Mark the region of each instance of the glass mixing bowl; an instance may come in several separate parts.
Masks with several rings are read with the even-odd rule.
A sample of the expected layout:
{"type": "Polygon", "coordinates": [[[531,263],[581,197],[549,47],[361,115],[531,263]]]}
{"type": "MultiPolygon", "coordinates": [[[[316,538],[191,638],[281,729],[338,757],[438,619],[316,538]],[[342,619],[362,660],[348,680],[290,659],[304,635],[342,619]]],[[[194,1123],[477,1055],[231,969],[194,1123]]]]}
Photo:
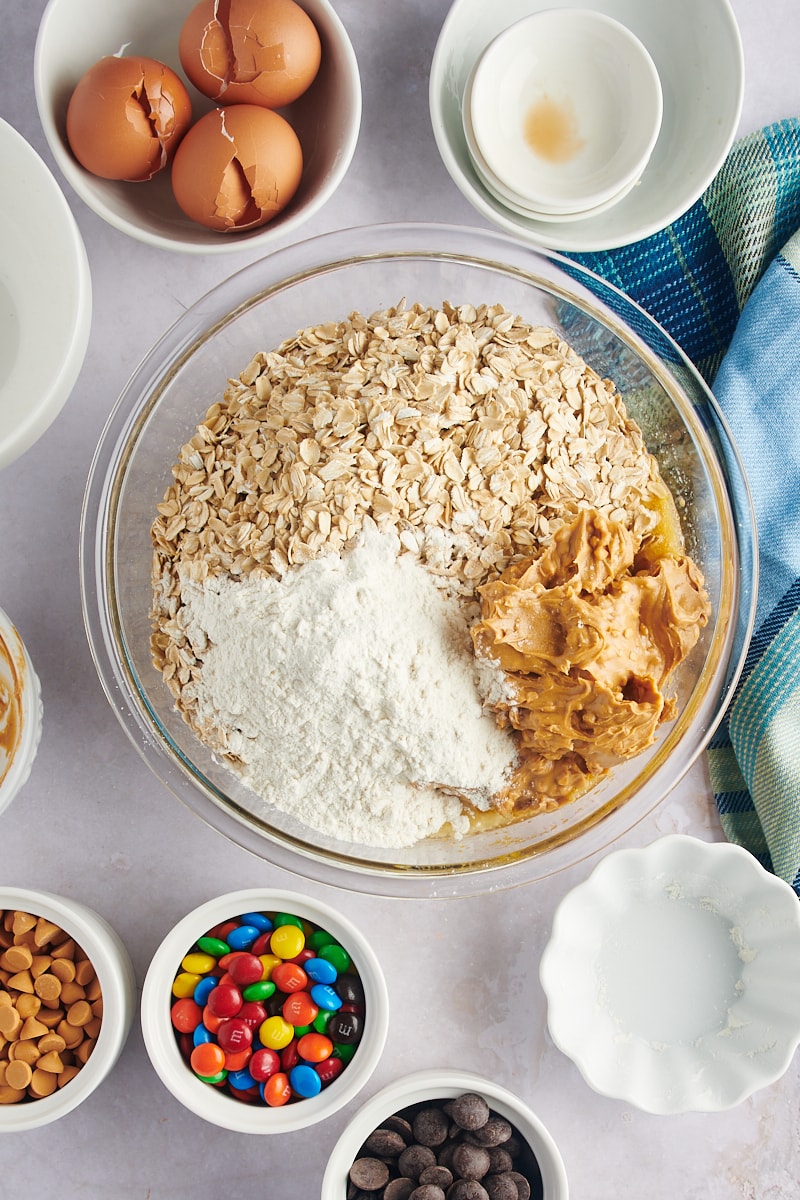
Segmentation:
{"type": "Polygon", "coordinates": [[[383,895],[461,894],[539,879],[591,855],[614,841],[661,802],[705,748],[732,695],[750,635],[756,588],[756,534],[747,484],[730,434],[708,388],[669,337],[625,297],[559,256],[532,251],[502,234],[436,225],[408,224],[339,231],[291,246],[236,273],[190,308],[152,349],[131,378],[107,423],[90,470],[82,514],[81,573],[84,616],[92,652],[106,694],[134,745],[163,783],[211,826],[264,859],[318,880],[383,895]],[[699,641],[672,681],[679,712],[646,753],[615,769],[597,788],[557,810],[455,839],[434,836],[406,850],[374,849],[324,838],[276,810],[266,818],[253,815],[253,794],[203,745],[182,718],[150,657],[151,524],[171,477],[171,465],[207,410],[259,349],[270,350],[302,327],[398,304],[402,298],[427,305],[500,303],[533,324],[547,324],[560,331],[597,372],[614,380],[681,506],[687,548],[704,572],[714,612],[699,641]]]}

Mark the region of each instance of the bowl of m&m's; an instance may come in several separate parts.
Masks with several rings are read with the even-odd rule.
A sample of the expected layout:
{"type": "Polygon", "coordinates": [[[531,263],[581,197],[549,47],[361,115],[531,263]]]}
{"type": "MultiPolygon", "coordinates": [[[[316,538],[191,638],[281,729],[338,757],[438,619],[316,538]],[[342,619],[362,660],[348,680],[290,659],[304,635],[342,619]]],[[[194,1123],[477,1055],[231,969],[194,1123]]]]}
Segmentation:
{"type": "Polygon", "coordinates": [[[142,990],[141,1021],[146,1049],[157,1075],[174,1097],[195,1114],[220,1127],[255,1134],[286,1133],[325,1119],[351,1100],[369,1079],[382,1053],[388,1029],[388,993],[377,956],[358,929],[335,908],[316,899],[289,892],[255,889],[226,894],[197,907],[169,931],[152,958],[142,990]]]}

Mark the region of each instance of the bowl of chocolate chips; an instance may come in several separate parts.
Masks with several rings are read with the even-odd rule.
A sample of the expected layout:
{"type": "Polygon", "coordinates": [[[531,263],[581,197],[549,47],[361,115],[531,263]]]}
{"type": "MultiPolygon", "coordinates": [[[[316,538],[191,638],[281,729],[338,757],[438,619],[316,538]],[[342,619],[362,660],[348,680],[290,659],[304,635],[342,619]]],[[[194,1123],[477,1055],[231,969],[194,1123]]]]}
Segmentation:
{"type": "Polygon", "coordinates": [[[321,1200],[567,1200],[568,1186],[565,1168],[556,1143],[538,1116],[519,1097],[492,1081],[464,1071],[429,1069],[406,1076],[385,1087],[356,1113],[335,1145],[328,1162],[321,1189],[321,1200]]]}

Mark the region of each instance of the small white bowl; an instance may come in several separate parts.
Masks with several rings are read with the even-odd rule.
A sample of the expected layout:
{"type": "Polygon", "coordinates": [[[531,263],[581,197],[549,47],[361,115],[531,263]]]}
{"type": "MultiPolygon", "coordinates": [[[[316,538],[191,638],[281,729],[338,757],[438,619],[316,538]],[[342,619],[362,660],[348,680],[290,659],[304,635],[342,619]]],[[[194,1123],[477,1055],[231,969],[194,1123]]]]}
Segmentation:
{"type": "Polygon", "coordinates": [[[0,190],[0,409],[0,470],[28,450],[54,422],[72,390],[84,360],[91,324],[91,282],[87,257],[80,233],[63,193],[40,156],[13,127],[0,118],[0,175],[6,183],[0,190]]]}
{"type": "Polygon", "coordinates": [[[646,47],[628,28],[606,14],[589,9],[565,8],[540,10],[520,20],[493,39],[477,61],[469,86],[467,103],[475,142],[491,172],[519,202],[539,212],[579,213],[606,203],[640,178],[658,138],[664,105],[658,72],[646,47]]]}
{"type": "Polygon", "coordinates": [[[465,139],[474,167],[487,191],[499,201],[506,209],[521,216],[548,222],[559,222],[589,219],[601,214],[623,199],[639,181],[634,177],[618,192],[609,197],[602,204],[576,212],[551,212],[536,208],[508,188],[491,170],[482,155],[475,139],[469,109],[469,98],[470,92],[468,86],[462,108],[465,139]]]}
{"type": "Polygon", "coordinates": [[[144,982],[141,1003],[141,1021],[147,1053],[163,1084],[186,1108],[216,1126],[238,1132],[256,1134],[279,1134],[301,1129],[323,1120],[353,1099],[373,1073],[381,1055],[388,1031],[389,1009],[388,991],[377,957],[360,931],[333,907],[321,901],[292,892],[252,888],[219,896],[193,910],[169,931],[153,957],[144,982]],[[364,1030],[356,1051],[346,1068],[317,1095],[278,1107],[246,1103],[199,1080],[182,1057],[171,1021],[172,985],[181,961],[198,939],[217,924],[249,912],[289,912],[326,930],[348,951],[363,986],[365,1001],[364,1030]]]}
{"type": "Polygon", "coordinates": [[[0,814],[5,809],[28,779],[40,742],[42,726],[42,705],[40,684],[29,655],[17,629],[4,611],[0,609],[0,710],[0,814]]]}
{"type": "Polygon", "coordinates": [[[585,882],[568,893],[555,912],[551,937],[540,962],[540,976],[548,1001],[548,1025],[554,1043],[573,1060],[592,1089],[657,1114],[725,1110],[783,1075],[800,1043],[800,906],[791,887],[765,870],[744,848],[726,843],[709,843],[684,835],[669,835],[642,849],[624,849],[606,856],[585,882]]]}
{"type": "MultiPolygon", "coordinates": [[[[303,149],[304,165],[300,185],[289,206],[264,226],[234,234],[215,232],[191,221],[179,208],[172,193],[169,168],[145,184],[103,180],[87,172],[72,155],[66,136],[66,111],[73,89],[86,70],[101,57],[121,52],[148,56],[167,64],[186,82],[178,54],[178,33],[194,3],[168,3],[152,0],[49,0],[40,24],[34,56],[34,80],[37,105],[46,139],[62,173],[82,200],[110,225],[134,238],[168,250],[206,255],[251,250],[263,254],[294,232],[332,196],[348,170],[359,137],[362,103],[358,65],[349,37],[330,0],[298,0],[316,25],[322,44],[322,62],[317,76],[307,92],[282,112],[296,131],[303,149]]],[[[195,119],[215,106],[187,83],[195,119]]]]}
{"type": "MultiPolygon", "coordinates": [[[[514,212],[489,192],[475,168],[465,140],[462,116],[463,95],[470,72],[488,44],[504,30],[539,6],[531,0],[504,0],[504,4],[487,4],[485,0],[453,0],[441,27],[432,58],[429,82],[429,106],[432,131],[444,165],[455,185],[479,215],[523,243],[569,252],[601,251],[635,242],[661,230],[688,210],[715,177],[737,133],[744,94],[744,58],[741,38],[730,0],[706,0],[699,20],[696,0],[672,0],[672,4],[626,3],[623,20],[649,51],[658,71],[664,98],[664,113],[660,135],[639,185],[605,212],[556,224],[514,212]]],[[[611,0],[598,0],[596,8],[616,17],[622,10],[611,0]]]]}
{"type": "Polygon", "coordinates": [[[348,1193],[348,1173],[365,1139],[389,1117],[404,1109],[421,1102],[451,1099],[469,1092],[483,1096],[493,1111],[510,1122],[525,1140],[536,1158],[542,1178],[542,1200],[568,1200],[568,1182],[565,1167],[556,1143],[538,1116],[519,1098],[503,1087],[487,1079],[464,1071],[448,1069],[430,1069],[408,1075],[383,1088],[356,1112],[334,1146],[322,1180],[321,1200],[346,1200],[348,1193]]]}
{"type": "Polygon", "coordinates": [[[65,1116],[85,1100],[111,1072],[125,1044],[135,1010],[136,992],[134,971],[126,948],[114,929],[96,912],[75,900],[43,891],[25,888],[3,887],[0,891],[0,910],[19,910],[47,919],[69,934],[87,955],[93,966],[101,987],[103,1004],[102,1022],[95,1046],[87,1062],[69,1083],[50,1095],[36,1100],[0,1105],[0,1134],[37,1128],[65,1116]]]}

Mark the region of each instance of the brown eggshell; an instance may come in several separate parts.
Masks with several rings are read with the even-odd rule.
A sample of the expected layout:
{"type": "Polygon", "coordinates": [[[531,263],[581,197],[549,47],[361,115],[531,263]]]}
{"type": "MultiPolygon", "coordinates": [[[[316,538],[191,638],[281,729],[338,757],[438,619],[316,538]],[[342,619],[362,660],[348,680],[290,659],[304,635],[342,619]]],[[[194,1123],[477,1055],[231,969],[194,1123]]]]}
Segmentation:
{"type": "Polygon", "coordinates": [[[185,84],[171,68],[156,60],[140,56],[107,56],[95,63],[80,79],[69,101],[66,120],[67,139],[76,158],[91,174],[114,180],[141,181],[149,179],[167,166],[192,119],[191,101],[185,84]]]}
{"type": "Polygon", "coordinates": [[[294,0],[202,0],[189,14],[182,27],[179,39],[179,54],[182,66],[191,82],[205,95],[222,104],[259,104],[271,108],[282,107],[297,99],[313,82],[320,65],[321,47],[319,35],[310,17],[294,0]]]}
{"type": "Polygon", "coordinates": [[[279,213],[294,196],[302,176],[303,158],[299,139],[287,121],[278,114],[262,106],[238,105],[230,108],[217,109],[205,115],[186,134],[177,151],[172,167],[172,188],[178,204],[189,218],[209,228],[227,232],[246,230],[265,224],[279,213]]]}

